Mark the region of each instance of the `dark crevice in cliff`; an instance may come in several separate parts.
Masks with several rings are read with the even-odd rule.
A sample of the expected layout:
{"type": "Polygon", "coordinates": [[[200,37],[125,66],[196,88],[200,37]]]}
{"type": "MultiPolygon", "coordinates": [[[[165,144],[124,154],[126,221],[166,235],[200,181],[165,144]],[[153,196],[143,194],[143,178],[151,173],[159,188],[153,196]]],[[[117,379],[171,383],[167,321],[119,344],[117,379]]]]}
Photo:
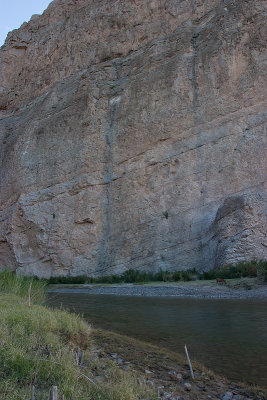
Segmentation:
{"type": "MultiPolygon", "coordinates": [[[[99,246],[98,268],[97,268],[96,272],[102,271],[109,267],[113,263],[114,255],[110,248],[110,244],[112,211],[111,209],[112,205],[112,192],[113,172],[113,157],[115,134],[115,123],[117,111],[120,101],[120,96],[116,93],[112,92],[112,96],[109,96],[109,125],[105,135],[105,142],[106,146],[105,151],[105,157],[104,180],[105,184],[104,189],[103,212],[102,235],[99,246]]],[[[121,64],[114,62],[113,66],[115,70],[117,82],[120,80],[120,68],[121,64]]]]}
{"type": "MultiPolygon", "coordinates": [[[[194,113],[196,110],[199,105],[199,88],[196,75],[196,63],[198,55],[198,42],[197,44],[199,33],[197,32],[193,35],[192,39],[193,53],[192,64],[192,68],[191,72],[192,76],[193,98],[192,103],[194,113]]],[[[195,121],[197,122],[196,119],[195,117],[195,121]]]]}

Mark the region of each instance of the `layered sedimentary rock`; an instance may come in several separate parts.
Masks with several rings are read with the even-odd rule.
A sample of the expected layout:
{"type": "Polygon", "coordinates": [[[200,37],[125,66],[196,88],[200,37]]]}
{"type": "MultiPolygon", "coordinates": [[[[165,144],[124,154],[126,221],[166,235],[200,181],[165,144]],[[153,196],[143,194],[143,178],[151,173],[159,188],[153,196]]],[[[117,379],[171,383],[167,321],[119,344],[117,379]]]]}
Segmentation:
{"type": "Polygon", "coordinates": [[[266,43],[265,2],[260,0],[97,0],[54,0],[42,16],[36,16],[9,35],[0,52],[0,133],[1,180],[0,266],[44,277],[55,275],[104,275],[122,272],[130,268],[146,270],[195,268],[202,270],[241,260],[267,257],[267,207],[266,116],[264,102],[266,93],[264,56],[266,43]]]}

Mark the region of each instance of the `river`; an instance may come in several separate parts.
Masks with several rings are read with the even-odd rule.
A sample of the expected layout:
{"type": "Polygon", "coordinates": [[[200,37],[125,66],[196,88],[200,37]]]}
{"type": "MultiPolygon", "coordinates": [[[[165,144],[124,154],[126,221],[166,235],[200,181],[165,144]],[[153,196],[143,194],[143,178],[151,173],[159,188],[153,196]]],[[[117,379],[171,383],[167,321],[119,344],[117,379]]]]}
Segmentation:
{"type": "Polygon", "coordinates": [[[267,302],[263,300],[215,300],[184,298],[133,297],[125,296],[97,295],[82,293],[50,293],[48,297],[48,305],[57,307],[62,305],[66,309],[77,312],[96,327],[110,330],[156,344],[180,353],[184,351],[184,344],[187,345],[191,358],[197,360],[213,371],[234,381],[242,381],[267,387],[267,302]]]}

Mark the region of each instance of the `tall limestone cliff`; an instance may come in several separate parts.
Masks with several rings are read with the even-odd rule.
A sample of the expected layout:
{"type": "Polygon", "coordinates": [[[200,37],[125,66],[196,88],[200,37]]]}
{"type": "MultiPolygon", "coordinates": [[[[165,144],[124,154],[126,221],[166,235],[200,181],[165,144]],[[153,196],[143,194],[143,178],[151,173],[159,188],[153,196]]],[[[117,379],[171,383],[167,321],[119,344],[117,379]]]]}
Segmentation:
{"type": "Polygon", "coordinates": [[[265,123],[266,72],[266,1],[260,0],[54,0],[41,16],[34,15],[30,21],[9,34],[0,52],[0,181],[0,266],[47,278],[52,275],[104,275],[122,272],[130,268],[146,270],[195,268],[202,270],[241,260],[267,257],[266,221],[267,217],[267,139],[265,123]]]}

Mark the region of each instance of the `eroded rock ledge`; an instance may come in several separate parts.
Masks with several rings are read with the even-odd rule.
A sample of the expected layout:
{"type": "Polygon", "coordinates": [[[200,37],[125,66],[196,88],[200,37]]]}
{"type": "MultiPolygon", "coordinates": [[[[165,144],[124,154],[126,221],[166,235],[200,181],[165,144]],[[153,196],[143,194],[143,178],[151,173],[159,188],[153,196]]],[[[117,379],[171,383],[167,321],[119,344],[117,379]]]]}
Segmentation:
{"type": "Polygon", "coordinates": [[[265,38],[265,1],[239,1],[199,0],[189,1],[157,0],[116,1],[54,0],[42,16],[36,16],[9,35],[0,52],[0,135],[1,180],[0,261],[2,266],[45,277],[63,274],[78,275],[82,274],[97,275],[121,273],[128,268],[175,270],[188,268],[207,269],[230,262],[253,258],[267,258],[266,217],[267,136],[264,101],[266,93],[264,70],[265,38]]]}

